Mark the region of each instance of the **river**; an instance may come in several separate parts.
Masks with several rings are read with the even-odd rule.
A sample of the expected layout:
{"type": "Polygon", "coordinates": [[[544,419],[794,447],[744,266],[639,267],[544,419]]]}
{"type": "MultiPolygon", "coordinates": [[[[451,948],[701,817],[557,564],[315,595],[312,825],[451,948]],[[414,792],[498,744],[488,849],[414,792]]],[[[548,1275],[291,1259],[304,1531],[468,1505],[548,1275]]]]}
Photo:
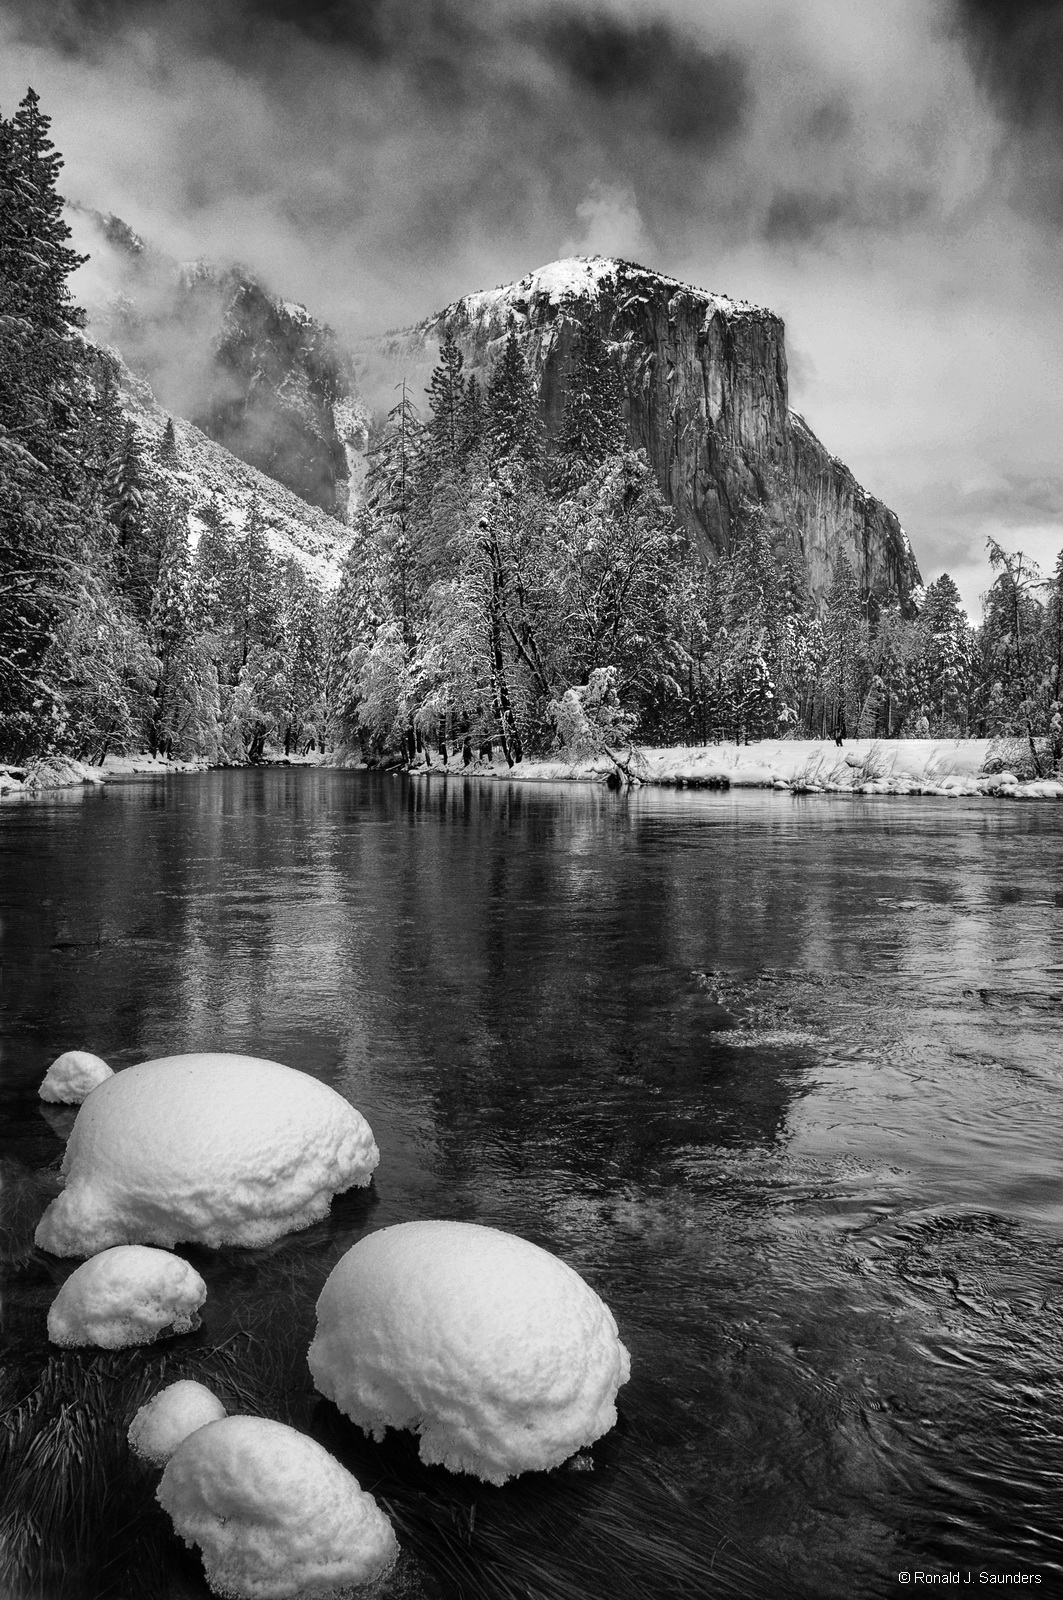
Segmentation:
{"type": "Polygon", "coordinates": [[[392,1511],[406,1555],[390,1591],[405,1596],[637,1600],[660,1596],[894,1596],[900,1572],[1026,1572],[1063,1591],[1063,805],[637,790],[271,769],[130,781],[0,808],[2,1114],[7,1582],[14,1597],[206,1596],[198,1560],[179,1546],[122,1441],[132,1410],[166,1377],[203,1376],[231,1406],[293,1421],[334,1450],[392,1511]],[[332,1083],[368,1117],[383,1155],[371,1190],[337,1198],[330,1219],[263,1251],[186,1249],[211,1291],[197,1334],[118,1354],[54,1351],[44,1337],[46,1308],[72,1266],[32,1249],[32,1230],[51,1194],[74,1112],[42,1105],[35,1091],[51,1058],[79,1046],[120,1067],[180,1050],[224,1049],[281,1060],[332,1083]],[[593,1448],[593,1470],[528,1476],[498,1490],[421,1467],[405,1435],[374,1447],[313,1392],[305,1362],[316,1296],[332,1265],[363,1231],[418,1217],[463,1218],[518,1232],[569,1261],[610,1304],[633,1359],[617,1429],[593,1448]]]}

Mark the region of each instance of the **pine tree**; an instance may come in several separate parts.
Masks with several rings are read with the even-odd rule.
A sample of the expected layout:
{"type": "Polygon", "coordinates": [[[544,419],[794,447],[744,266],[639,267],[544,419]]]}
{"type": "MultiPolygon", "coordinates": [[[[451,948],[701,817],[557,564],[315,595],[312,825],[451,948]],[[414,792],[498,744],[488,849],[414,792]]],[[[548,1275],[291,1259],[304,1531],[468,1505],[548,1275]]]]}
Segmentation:
{"type": "Polygon", "coordinates": [[[277,648],[281,637],[277,563],[269,546],[261,504],[256,497],[250,501],[242,537],[237,539],[232,592],[233,613],[231,618],[235,645],[235,660],[238,668],[244,668],[254,646],[269,652],[277,648]]]}
{"type": "Polygon", "coordinates": [[[463,357],[449,332],[440,348],[440,362],[433,371],[427,391],[430,411],[425,440],[425,456],[432,474],[456,469],[464,453],[466,420],[466,387],[463,372],[463,357]]]}
{"type": "Polygon", "coordinates": [[[942,735],[966,733],[966,710],[971,671],[973,642],[969,623],[957,587],[947,573],[926,588],[922,614],[925,635],[929,703],[933,710],[938,733],[942,735]]]}
{"type": "Polygon", "coordinates": [[[1002,721],[1004,730],[1025,734],[1035,774],[1042,775],[1035,735],[1043,730],[1038,725],[1038,691],[1041,685],[1040,649],[1044,612],[1034,591],[1041,586],[1038,568],[1021,551],[1007,552],[994,538],[987,539],[991,566],[999,574],[987,595],[982,633],[990,680],[995,687],[992,704],[996,720],[1002,721]]]}
{"type": "Polygon", "coordinates": [[[586,322],[581,327],[573,348],[574,364],[566,389],[562,427],[556,446],[555,476],[560,491],[569,492],[589,477],[598,466],[624,449],[626,441],[623,388],[608,347],[593,322],[586,322]]]}
{"type": "Polygon", "coordinates": [[[536,474],[541,472],[545,456],[545,444],[537,392],[527,371],[516,333],[511,330],[508,334],[501,353],[491,373],[487,394],[486,439],[488,458],[494,471],[505,465],[522,467],[536,474]]]}
{"type": "Polygon", "coordinates": [[[165,427],[157,448],[157,458],[160,464],[169,467],[175,467],[180,463],[173,418],[168,416],[165,427]]]}
{"type": "Polygon", "coordinates": [[[199,514],[203,527],[199,537],[193,566],[192,601],[197,631],[220,635],[226,630],[235,605],[235,585],[236,557],[233,533],[223,516],[217,496],[213,495],[199,514]]]}
{"type": "Polygon", "coordinates": [[[860,674],[863,637],[861,596],[854,572],[847,558],[840,553],[835,562],[831,586],[827,596],[824,623],[824,636],[826,655],[823,678],[825,709],[831,731],[837,739],[843,738],[857,727],[863,698],[860,692],[860,674]]]}
{"type": "Polygon", "coordinates": [[[13,119],[0,118],[0,634],[0,754],[16,758],[55,743],[70,723],[59,708],[54,637],[78,590],[74,573],[93,518],[91,484],[86,473],[86,421],[91,406],[84,348],[71,333],[85,318],[72,302],[66,279],[82,260],[71,248],[56,184],[61,162],[48,138],[49,122],[30,89],[13,119]]]}

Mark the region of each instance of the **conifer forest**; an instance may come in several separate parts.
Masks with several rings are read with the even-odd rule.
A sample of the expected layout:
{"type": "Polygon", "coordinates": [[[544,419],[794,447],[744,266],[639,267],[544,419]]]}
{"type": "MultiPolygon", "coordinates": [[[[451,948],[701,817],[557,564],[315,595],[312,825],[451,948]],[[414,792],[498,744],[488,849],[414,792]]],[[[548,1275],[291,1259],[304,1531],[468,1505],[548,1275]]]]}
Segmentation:
{"type": "Polygon", "coordinates": [[[461,349],[447,336],[425,393],[403,386],[394,408],[374,422],[366,483],[349,526],[336,525],[341,575],[332,587],[272,549],[256,504],[237,528],[213,500],[193,548],[179,475],[180,447],[171,421],[160,440],[147,440],[119,402],[116,358],[88,338],[68,281],[83,259],[72,249],[58,185],[62,162],[32,89],[0,130],[0,758],[14,764],[60,753],[99,763],[107,753],[146,751],[222,763],[258,762],[269,754],[340,750],[376,765],[499,751],[511,765],[529,753],[776,737],[1019,736],[1044,774],[1063,756],[1063,552],[1046,575],[1020,553],[991,545],[995,578],[973,625],[948,574],[909,597],[864,593],[842,555],[819,606],[808,592],[798,541],[748,498],[739,509],[729,550],[710,560],[682,533],[645,454],[626,435],[624,386],[607,344],[590,323],[580,330],[560,430],[548,440],[536,386],[510,333],[483,384],[465,373],[461,349]]]}

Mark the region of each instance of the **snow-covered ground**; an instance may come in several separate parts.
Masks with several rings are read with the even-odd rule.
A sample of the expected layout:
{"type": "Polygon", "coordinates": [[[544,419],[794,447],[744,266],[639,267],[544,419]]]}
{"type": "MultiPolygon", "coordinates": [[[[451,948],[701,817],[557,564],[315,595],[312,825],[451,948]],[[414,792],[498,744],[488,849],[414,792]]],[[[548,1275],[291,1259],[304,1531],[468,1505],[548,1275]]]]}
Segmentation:
{"type": "MultiPolygon", "coordinates": [[[[1026,760],[1021,741],[980,739],[846,740],[840,749],[830,740],[794,739],[703,746],[639,747],[632,766],[643,782],[670,787],[773,788],[798,793],[933,795],[949,798],[979,795],[1020,799],[1063,799],[1063,780],[1023,778],[1026,760]],[[1007,751],[1017,751],[1016,772],[1009,768],[1007,751]],[[983,772],[988,759],[992,771],[983,772]]],[[[142,754],[128,757],[108,756],[101,767],[60,757],[26,769],[0,766],[0,799],[131,777],[206,771],[208,761],[180,761],[142,754]]],[[[528,759],[509,769],[499,755],[490,766],[477,760],[463,768],[460,751],[453,752],[446,767],[436,753],[412,769],[416,776],[430,774],[540,782],[557,781],[605,782],[615,766],[607,757],[577,761],[528,759]]],[[[288,758],[289,766],[362,766],[359,760],[315,753],[288,758]]]]}
{"type": "MultiPolygon", "coordinates": [[[[997,769],[1001,750],[1021,749],[1016,741],[1001,742],[985,739],[846,740],[840,748],[831,740],[767,740],[743,745],[728,743],[697,747],[641,747],[630,766],[643,782],[672,787],[715,788],[771,788],[796,793],[934,795],[949,798],[984,795],[1023,799],[1063,799],[1063,780],[1024,781],[1006,767],[984,775],[986,763],[997,769]]],[[[605,782],[616,765],[606,756],[582,761],[525,760],[511,769],[498,759],[490,767],[476,763],[465,770],[452,756],[447,771],[514,780],[605,782]]],[[[437,756],[431,766],[415,769],[423,773],[444,771],[437,756]]]]}

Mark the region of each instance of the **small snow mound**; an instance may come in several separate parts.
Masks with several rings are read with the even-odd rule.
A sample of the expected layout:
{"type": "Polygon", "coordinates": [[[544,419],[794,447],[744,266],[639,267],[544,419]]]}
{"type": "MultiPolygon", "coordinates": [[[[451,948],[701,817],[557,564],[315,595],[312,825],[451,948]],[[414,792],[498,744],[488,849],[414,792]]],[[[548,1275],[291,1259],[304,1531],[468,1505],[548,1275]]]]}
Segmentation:
{"type": "Polygon", "coordinates": [[[423,1221],[392,1226],[363,1238],[338,1262],[317,1303],[317,1331],[308,1356],[315,1386],[360,1426],[381,1439],[387,1426],[418,1429],[421,1458],[499,1485],[520,1472],[553,1468],[615,1426],[617,1393],[630,1374],[629,1358],[609,1308],[572,1268],[530,1242],[495,1229],[451,1221],[423,1221]]]}
{"type": "Polygon", "coordinates": [[[390,1521],[352,1475],[314,1441],[283,1424],[259,1417],[230,1416],[197,1429],[176,1448],[163,1473],[156,1496],[186,1543],[200,1545],[208,1585],[217,1594],[243,1600],[285,1600],[289,1597],[339,1595],[374,1581],[394,1563],[398,1547],[390,1521]]]}
{"type": "Polygon", "coordinates": [[[159,1059],[126,1069],[95,1089],[78,1113],[62,1164],[67,1186],[46,1210],[34,1236],[39,1247],[58,1255],[90,1255],[119,1243],[173,1245],[180,1241],[260,1246],[325,1216],[334,1194],[369,1182],[380,1156],[368,1123],[342,1096],[316,1079],[275,1062],[222,1053],[199,1053],[159,1059]]]}
{"type": "Polygon", "coordinates": [[[182,1442],[196,1430],[225,1416],[225,1406],[207,1387],[191,1380],[181,1380],[164,1387],[136,1412],[128,1432],[128,1443],[134,1454],[155,1466],[164,1466],[182,1442]]]}
{"type": "Polygon", "coordinates": [[[114,1073],[103,1059],[84,1050],[69,1050],[60,1055],[50,1066],[39,1088],[39,1097],[48,1102],[68,1104],[81,1104],[91,1091],[114,1073]]]}
{"type": "Polygon", "coordinates": [[[205,1281],[185,1260],[168,1252],[139,1245],[126,1245],[104,1250],[81,1265],[67,1279],[48,1312],[47,1333],[52,1343],[65,1346],[93,1345],[110,1350],[150,1342],[166,1328],[185,1333],[199,1324],[196,1313],[207,1297],[205,1281]]]}

